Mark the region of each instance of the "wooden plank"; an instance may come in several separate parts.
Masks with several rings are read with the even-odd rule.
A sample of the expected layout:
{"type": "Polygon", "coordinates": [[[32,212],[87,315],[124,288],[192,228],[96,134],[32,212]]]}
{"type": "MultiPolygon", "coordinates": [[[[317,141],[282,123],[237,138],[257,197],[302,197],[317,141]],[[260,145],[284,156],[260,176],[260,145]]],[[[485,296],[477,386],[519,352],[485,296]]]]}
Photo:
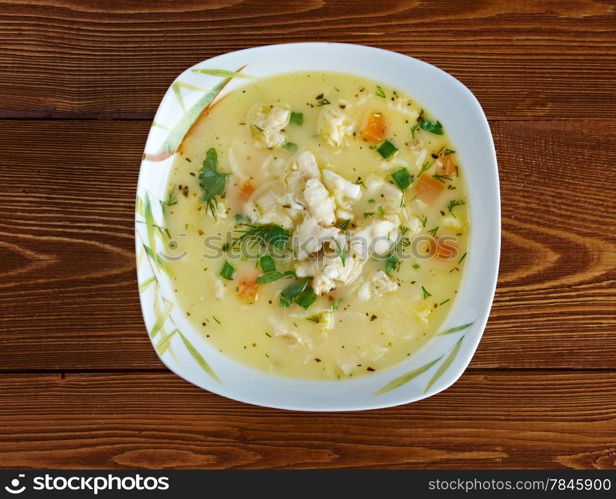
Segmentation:
{"type": "Polygon", "coordinates": [[[409,405],[377,411],[353,413],[299,413],[261,408],[231,401],[201,390],[170,374],[135,374],[0,375],[0,468],[27,468],[354,468],[616,468],[614,453],[616,446],[616,373],[508,372],[483,371],[465,374],[454,386],[437,396],[409,405]]]}
{"type": "MultiPolygon", "coordinates": [[[[0,121],[0,176],[0,244],[3,253],[0,268],[0,370],[162,369],[146,337],[140,313],[133,258],[133,206],[139,163],[149,124],[144,122],[0,121]]],[[[473,368],[616,368],[616,212],[614,183],[610,180],[616,159],[616,120],[579,120],[540,122],[497,122],[492,125],[500,162],[504,231],[501,272],[496,300],[486,333],[472,364],[473,368]]]]}
{"type": "Polygon", "coordinates": [[[546,117],[613,117],[616,112],[616,12],[612,2],[601,0],[537,1],[533,2],[473,1],[383,1],[363,0],[262,2],[222,0],[203,2],[191,0],[148,2],[142,8],[139,3],[111,0],[101,3],[78,0],[44,1],[6,0],[0,12],[0,75],[0,117],[78,117],[151,118],[166,87],[182,70],[202,60],[229,51],[268,44],[307,41],[336,41],[372,45],[411,55],[437,65],[457,77],[474,91],[492,119],[512,119],[546,117]]]}

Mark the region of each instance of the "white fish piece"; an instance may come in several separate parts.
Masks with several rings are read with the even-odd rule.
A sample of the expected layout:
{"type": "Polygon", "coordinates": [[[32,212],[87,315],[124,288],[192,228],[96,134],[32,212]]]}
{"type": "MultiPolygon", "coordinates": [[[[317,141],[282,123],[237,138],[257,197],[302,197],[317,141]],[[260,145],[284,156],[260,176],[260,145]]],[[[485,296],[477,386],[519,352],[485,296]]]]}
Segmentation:
{"type": "Polygon", "coordinates": [[[290,348],[295,348],[301,346],[311,349],[313,344],[307,339],[302,337],[297,331],[289,329],[283,324],[277,320],[270,318],[270,323],[272,326],[272,330],[275,337],[282,338],[290,342],[290,348]]]}
{"type": "Polygon", "coordinates": [[[286,140],[284,129],[288,125],[290,118],[290,110],[287,105],[271,104],[270,105],[259,103],[251,107],[248,113],[247,122],[251,125],[251,129],[259,144],[263,145],[268,148],[280,147],[286,140]]]}
{"type": "Polygon", "coordinates": [[[333,195],[338,207],[337,214],[338,218],[344,219],[348,219],[352,218],[352,214],[351,210],[353,203],[361,197],[361,188],[359,185],[349,181],[340,175],[330,170],[325,169],[322,173],[324,184],[333,195]]]}
{"type": "Polygon", "coordinates": [[[317,131],[323,140],[329,144],[338,147],[345,144],[347,136],[351,135],[353,131],[353,125],[345,113],[331,106],[324,106],[317,119],[317,131]]]}
{"type": "Polygon", "coordinates": [[[398,283],[393,280],[382,270],[377,270],[361,285],[358,291],[358,298],[363,301],[367,301],[373,298],[378,298],[384,294],[396,291],[399,287],[398,283]]]}
{"type": "Polygon", "coordinates": [[[336,220],[336,204],[329,192],[323,184],[318,178],[310,178],[306,183],[303,194],[304,199],[307,207],[312,216],[323,226],[331,226],[335,224],[336,220]]]}
{"type": "Polygon", "coordinates": [[[393,100],[387,99],[388,107],[395,110],[408,117],[410,122],[415,122],[419,116],[419,112],[413,108],[411,101],[405,98],[399,96],[393,100]]]}
{"type": "Polygon", "coordinates": [[[350,254],[362,259],[366,259],[370,257],[371,251],[380,256],[384,255],[390,251],[393,245],[399,236],[398,226],[400,225],[398,217],[394,215],[382,220],[375,220],[367,224],[367,225],[352,232],[350,242],[350,254]]]}
{"type": "Polygon", "coordinates": [[[300,176],[303,180],[307,180],[311,178],[320,178],[320,170],[316,158],[312,152],[308,150],[302,150],[295,155],[290,161],[290,169],[294,172],[298,172],[300,176]]]}
{"type": "Polygon", "coordinates": [[[460,220],[452,215],[447,215],[442,218],[441,223],[443,227],[446,227],[454,229],[458,229],[462,228],[462,224],[461,224],[460,220]]]}
{"type": "Polygon", "coordinates": [[[426,305],[422,307],[415,312],[415,314],[419,321],[424,326],[429,324],[430,320],[430,316],[432,312],[432,308],[426,305]]]}
{"type": "Polygon", "coordinates": [[[255,190],[247,201],[244,207],[244,214],[254,223],[262,225],[272,223],[279,225],[288,230],[294,226],[294,222],[287,210],[280,202],[284,192],[284,184],[276,179],[263,184],[255,190]]]}
{"type": "Polygon", "coordinates": [[[365,181],[366,189],[364,196],[368,199],[374,199],[376,203],[384,208],[388,212],[393,213],[400,212],[402,205],[402,200],[403,194],[401,190],[392,184],[386,181],[381,177],[373,174],[368,176],[365,181]]]}
{"type": "Polygon", "coordinates": [[[335,238],[340,234],[340,229],[333,227],[322,227],[314,217],[307,215],[304,219],[296,228],[293,234],[292,247],[299,260],[305,260],[308,256],[321,250],[325,242],[330,241],[335,238]]]}
{"type": "Polygon", "coordinates": [[[226,287],[225,285],[220,278],[216,278],[214,284],[215,297],[219,300],[223,300],[225,295],[226,287]]]}

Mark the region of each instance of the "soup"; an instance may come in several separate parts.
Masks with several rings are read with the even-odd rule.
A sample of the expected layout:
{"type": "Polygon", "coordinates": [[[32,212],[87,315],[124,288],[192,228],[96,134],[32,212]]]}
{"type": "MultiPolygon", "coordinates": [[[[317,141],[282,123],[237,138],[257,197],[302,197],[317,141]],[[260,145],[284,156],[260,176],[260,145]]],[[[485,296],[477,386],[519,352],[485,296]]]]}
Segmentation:
{"type": "Polygon", "coordinates": [[[178,301],[195,327],[221,352],[246,365],[279,376],[315,379],[337,379],[360,376],[386,369],[412,355],[437,332],[455,298],[464,267],[469,226],[463,173],[444,125],[403,92],[365,78],[341,73],[297,72],[254,80],[226,95],[203,114],[184,139],[169,177],[166,220],[174,245],[168,254],[178,301]]]}

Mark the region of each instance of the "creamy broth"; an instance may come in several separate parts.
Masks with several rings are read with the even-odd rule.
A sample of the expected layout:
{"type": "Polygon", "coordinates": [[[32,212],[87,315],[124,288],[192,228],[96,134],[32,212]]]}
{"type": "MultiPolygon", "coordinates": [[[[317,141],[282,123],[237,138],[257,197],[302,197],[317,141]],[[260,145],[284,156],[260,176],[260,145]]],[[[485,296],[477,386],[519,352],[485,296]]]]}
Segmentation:
{"type": "Polygon", "coordinates": [[[166,220],[174,245],[168,250],[177,297],[188,318],[218,350],[242,363],[274,375],[316,379],[336,379],[360,376],[385,369],[409,357],[437,332],[455,298],[464,267],[468,234],[466,195],[461,166],[446,133],[446,123],[442,125],[409,96],[377,82],[347,74],[302,72],[255,80],[225,96],[197,121],[183,142],[169,178],[166,220]]]}

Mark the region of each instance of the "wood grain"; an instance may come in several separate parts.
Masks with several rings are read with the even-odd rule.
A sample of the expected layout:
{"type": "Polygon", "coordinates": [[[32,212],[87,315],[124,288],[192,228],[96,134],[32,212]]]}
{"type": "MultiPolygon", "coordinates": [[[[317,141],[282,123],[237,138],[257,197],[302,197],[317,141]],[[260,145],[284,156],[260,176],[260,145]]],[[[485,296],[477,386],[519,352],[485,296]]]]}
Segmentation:
{"type": "Polygon", "coordinates": [[[616,188],[612,178],[616,155],[616,8],[612,0],[382,0],[290,0],[283,2],[255,0],[104,0],[4,0],[0,6],[0,290],[0,468],[616,468],[616,188]],[[149,344],[139,309],[133,249],[133,210],[138,168],[150,122],[167,85],[185,68],[212,56],[252,46],[298,41],[335,41],[367,44],[418,57],[455,75],[477,95],[491,121],[499,160],[503,215],[503,247],[497,295],[486,332],[469,370],[453,387],[434,397],[410,405],[378,411],[341,414],[284,412],[236,403],[198,389],[165,370],[149,344]]]}
{"type": "Polygon", "coordinates": [[[508,373],[487,371],[466,374],[453,387],[434,397],[413,404],[384,410],[341,414],[287,412],[260,408],[227,400],[201,390],[170,374],[133,374],[5,375],[0,378],[0,467],[107,468],[406,468],[525,468],[530,461],[538,468],[616,468],[616,373],[508,373]]]}
{"type": "Polygon", "coordinates": [[[400,0],[293,0],[282,2],[265,2],[253,0],[218,0],[205,2],[197,0],[144,2],[120,0],[97,2],[78,0],[5,0],[0,11],[0,75],[0,117],[29,117],[152,118],[166,87],[184,69],[204,59],[229,51],[267,44],[306,41],[332,41],[367,44],[415,56],[451,72],[474,91],[492,119],[611,117],[616,114],[616,6],[609,0],[482,0],[425,2],[400,0]]]}
{"type": "MultiPolygon", "coordinates": [[[[151,369],[162,368],[147,339],[140,314],[135,276],[133,244],[133,200],[140,158],[148,126],[144,122],[0,121],[0,148],[6,152],[0,158],[0,245],[4,254],[0,268],[0,365],[2,370],[151,369]]],[[[537,368],[616,368],[616,209],[614,184],[609,180],[616,157],[616,120],[585,121],[496,122],[492,125],[500,162],[504,233],[500,279],[492,315],[472,367],[537,368]]]]}

